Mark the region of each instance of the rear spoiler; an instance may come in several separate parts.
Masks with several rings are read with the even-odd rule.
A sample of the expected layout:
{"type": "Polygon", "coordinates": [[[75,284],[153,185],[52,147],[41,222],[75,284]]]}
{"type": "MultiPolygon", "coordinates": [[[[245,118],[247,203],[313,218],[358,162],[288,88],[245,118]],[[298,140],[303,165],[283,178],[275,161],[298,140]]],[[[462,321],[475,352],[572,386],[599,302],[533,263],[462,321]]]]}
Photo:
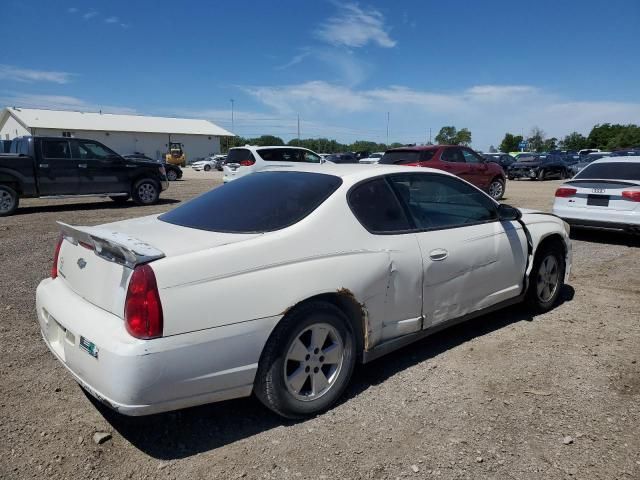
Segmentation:
{"type": "Polygon", "coordinates": [[[133,268],[137,265],[144,264],[165,257],[164,253],[152,246],[126,234],[97,227],[81,227],[73,226],[57,221],[63,237],[75,245],[80,244],[86,248],[93,249],[96,255],[109,261],[133,268]]]}

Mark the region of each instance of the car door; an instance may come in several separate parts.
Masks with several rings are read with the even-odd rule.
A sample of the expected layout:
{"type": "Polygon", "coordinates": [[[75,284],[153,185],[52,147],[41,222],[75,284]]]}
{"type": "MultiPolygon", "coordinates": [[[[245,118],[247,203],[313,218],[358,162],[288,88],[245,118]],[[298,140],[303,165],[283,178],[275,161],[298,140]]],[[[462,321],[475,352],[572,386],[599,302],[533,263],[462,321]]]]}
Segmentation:
{"type": "MultiPolygon", "coordinates": [[[[98,142],[89,140],[72,140],[73,155],[78,159],[78,165],[80,174],[79,191],[84,194],[119,193],[130,190],[127,169],[124,160],[114,152],[98,142]]],[[[135,167],[134,162],[128,162],[132,165],[135,167]]]]}
{"type": "Polygon", "coordinates": [[[461,148],[462,154],[465,160],[465,163],[469,170],[469,178],[471,178],[470,182],[483,189],[487,189],[491,179],[488,175],[488,167],[484,159],[469,148],[461,148]]]}
{"type": "Polygon", "coordinates": [[[501,222],[498,217],[497,204],[481,191],[451,176],[431,173],[392,174],[390,180],[413,222],[422,256],[423,276],[423,304],[424,328],[428,328],[517,296],[521,293],[528,254],[526,236],[518,222],[501,222]]]}
{"type": "Polygon", "coordinates": [[[381,325],[373,325],[374,332],[370,333],[370,339],[376,343],[422,330],[422,258],[416,236],[412,230],[407,215],[386,178],[381,176],[356,185],[349,193],[349,205],[356,218],[371,235],[367,242],[369,250],[387,252],[389,259],[389,273],[384,300],[385,310],[382,315],[383,321],[381,325]]]}
{"type": "Polygon", "coordinates": [[[40,143],[40,151],[39,160],[36,165],[38,176],[39,190],[41,196],[57,195],[74,195],[79,193],[79,176],[78,159],[72,158],[70,141],[64,138],[56,139],[42,139],[40,143]]]}
{"type": "Polygon", "coordinates": [[[440,156],[440,164],[442,169],[462,178],[472,183],[473,175],[469,164],[466,163],[465,158],[460,147],[445,147],[440,156]]]}

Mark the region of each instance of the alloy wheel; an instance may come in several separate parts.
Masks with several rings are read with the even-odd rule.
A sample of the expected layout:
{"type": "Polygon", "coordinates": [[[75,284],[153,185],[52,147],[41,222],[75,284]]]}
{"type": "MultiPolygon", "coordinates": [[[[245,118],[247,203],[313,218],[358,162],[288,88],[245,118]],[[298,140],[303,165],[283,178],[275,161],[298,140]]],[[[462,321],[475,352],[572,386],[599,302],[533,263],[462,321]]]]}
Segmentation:
{"type": "Polygon", "coordinates": [[[554,296],[558,288],[560,277],[560,270],[558,262],[555,256],[550,254],[543,259],[538,270],[536,290],[539,300],[545,303],[549,302],[554,296]]]}
{"type": "Polygon", "coordinates": [[[326,323],[319,323],[311,325],[298,334],[290,345],[284,361],[284,377],[286,388],[293,397],[299,400],[306,401],[315,400],[327,393],[337,381],[344,362],[345,350],[340,334],[336,328],[326,323]]]}
{"type": "Polygon", "coordinates": [[[156,189],[152,184],[148,183],[142,183],[138,188],[138,195],[143,203],[150,203],[154,201],[156,194],[156,189]]]}
{"type": "Polygon", "coordinates": [[[503,194],[503,190],[504,190],[502,183],[498,181],[494,181],[490,184],[488,192],[491,197],[496,200],[501,198],[503,194]]]}
{"type": "Polygon", "coordinates": [[[14,206],[14,199],[10,193],[4,190],[0,190],[0,213],[5,213],[11,211],[14,206]]]}

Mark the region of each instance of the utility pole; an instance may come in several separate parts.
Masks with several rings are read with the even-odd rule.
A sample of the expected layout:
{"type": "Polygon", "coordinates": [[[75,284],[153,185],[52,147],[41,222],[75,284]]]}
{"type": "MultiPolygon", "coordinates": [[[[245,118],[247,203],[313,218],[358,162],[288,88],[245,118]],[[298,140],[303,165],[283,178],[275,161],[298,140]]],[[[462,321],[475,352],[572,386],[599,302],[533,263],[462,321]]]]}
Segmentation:
{"type": "Polygon", "coordinates": [[[431,146],[432,142],[432,130],[430,126],[429,131],[429,143],[431,146]]]}
{"type": "Polygon", "coordinates": [[[232,128],[231,129],[233,134],[234,130],[234,99],[230,99],[231,105],[231,124],[232,128]]]}
{"type": "Polygon", "coordinates": [[[386,133],[386,145],[389,146],[389,124],[390,114],[391,113],[387,112],[387,116],[386,133]]]}
{"type": "Polygon", "coordinates": [[[297,139],[300,140],[300,117],[298,113],[297,118],[297,139]]]}

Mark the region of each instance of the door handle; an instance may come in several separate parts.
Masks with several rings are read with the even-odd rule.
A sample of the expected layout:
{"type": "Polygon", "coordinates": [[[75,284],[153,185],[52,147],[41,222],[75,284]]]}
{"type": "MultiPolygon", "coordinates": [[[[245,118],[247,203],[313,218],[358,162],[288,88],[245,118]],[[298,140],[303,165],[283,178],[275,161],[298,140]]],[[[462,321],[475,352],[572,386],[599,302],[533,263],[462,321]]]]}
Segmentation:
{"type": "Polygon", "coordinates": [[[78,164],[78,168],[87,168],[87,164],[78,164]]]}
{"type": "Polygon", "coordinates": [[[49,164],[44,164],[45,163],[37,165],[40,167],[38,168],[48,168],[49,166],[49,164]]]}
{"type": "Polygon", "coordinates": [[[430,252],[429,256],[431,260],[436,261],[441,261],[447,258],[449,254],[448,250],[442,249],[435,249],[430,252]]]}

